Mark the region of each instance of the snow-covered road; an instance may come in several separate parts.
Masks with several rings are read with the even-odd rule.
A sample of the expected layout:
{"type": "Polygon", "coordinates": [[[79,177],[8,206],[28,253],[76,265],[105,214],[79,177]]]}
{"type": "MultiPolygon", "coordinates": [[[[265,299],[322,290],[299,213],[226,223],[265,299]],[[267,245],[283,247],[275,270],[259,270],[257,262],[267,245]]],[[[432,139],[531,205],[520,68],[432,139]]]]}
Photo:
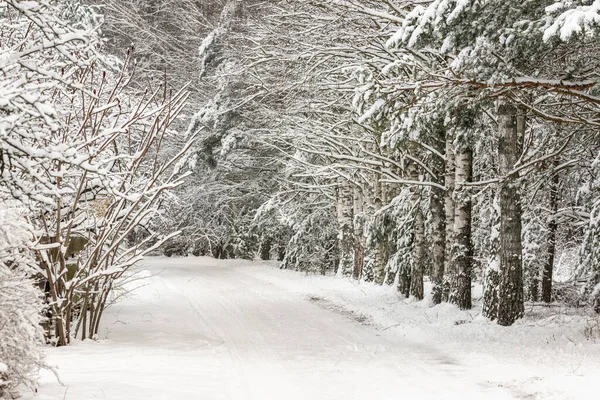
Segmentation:
{"type": "Polygon", "coordinates": [[[275,275],[273,279],[264,270],[242,262],[221,262],[207,258],[171,259],[159,258],[147,262],[148,284],[108,311],[100,342],[88,341],[66,348],[49,349],[49,362],[58,366],[65,387],[59,386],[48,373],[44,373],[40,392],[33,398],[42,400],[131,399],[251,399],[255,400],[330,399],[352,399],[371,400],[408,398],[431,399],[494,399],[539,398],[514,386],[491,384],[481,364],[473,363],[463,364],[459,356],[445,353],[441,345],[412,340],[365,323],[352,314],[343,312],[318,298],[312,298],[300,290],[289,290],[275,275]]]}

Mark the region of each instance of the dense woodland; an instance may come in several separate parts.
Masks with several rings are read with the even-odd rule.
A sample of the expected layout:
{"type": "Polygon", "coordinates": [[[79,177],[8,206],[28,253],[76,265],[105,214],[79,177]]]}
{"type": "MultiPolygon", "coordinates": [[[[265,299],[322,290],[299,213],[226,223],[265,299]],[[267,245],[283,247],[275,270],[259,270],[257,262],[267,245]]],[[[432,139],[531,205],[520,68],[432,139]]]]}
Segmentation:
{"type": "Polygon", "coordinates": [[[523,316],[525,302],[556,302],[571,307],[590,307],[600,314],[600,135],[600,1],[428,0],[138,0],[4,1],[0,5],[0,391],[9,394],[20,384],[27,383],[44,362],[35,347],[42,338],[58,346],[97,335],[103,310],[119,298],[122,279],[136,279],[127,270],[145,255],[160,252],[170,256],[187,255],[280,260],[281,268],[320,274],[334,274],[380,285],[395,285],[400,294],[436,304],[449,301],[464,310],[473,307],[472,285],[483,283],[483,315],[507,327],[523,316]]]}

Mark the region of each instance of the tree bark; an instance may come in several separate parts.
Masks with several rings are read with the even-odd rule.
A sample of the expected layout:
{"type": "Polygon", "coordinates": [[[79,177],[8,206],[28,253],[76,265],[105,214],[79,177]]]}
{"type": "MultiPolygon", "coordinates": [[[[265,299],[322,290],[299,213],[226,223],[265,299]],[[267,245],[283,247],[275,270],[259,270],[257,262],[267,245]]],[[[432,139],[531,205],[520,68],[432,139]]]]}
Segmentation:
{"type": "Polygon", "coordinates": [[[353,200],[354,206],[354,252],[353,259],[354,265],[352,277],[359,280],[361,277],[364,264],[364,252],[365,246],[364,242],[365,238],[363,234],[364,222],[364,197],[360,187],[354,187],[354,196],[353,200]]]}
{"type": "Polygon", "coordinates": [[[337,273],[344,276],[351,276],[353,272],[354,266],[353,262],[354,256],[353,217],[353,188],[349,182],[341,181],[339,186],[338,195],[338,199],[339,247],[339,258],[340,260],[337,273]]]}
{"type": "Polygon", "coordinates": [[[267,238],[261,243],[260,250],[260,256],[261,260],[270,260],[270,256],[272,245],[272,240],[271,238],[267,238]]]}
{"type": "MultiPolygon", "coordinates": [[[[411,188],[412,194],[411,202],[414,215],[413,226],[413,237],[412,262],[410,276],[410,289],[409,294],[421,301],[424,296],[423,279],[424,259],[425,233],[424,218],[420,206],[420,187],[415,185],[411,188]]],[[[409,168],[411,181],[419,181],[418,172],[416,164],[411,161],[409,168]]]]}
{"type": "Polygon", "coordinates": [[[373,268],[374,282],[379,285],[383,284],[385,280],[386,271],[385,270],[385,261],[383,244],[378,242],[374,244],[372,255],[373,259],[373,268]]]}
{"type": "MultiPolygon", "coordinates": [[[[383,284],[385,280],[385,257],[383,245],[378,239],[373,245],[372,257],[373,259],[373,268],[374,282],[379,285],[383,284]]],[[[374,183],[375,213],[380,210],[382,206],[383,188],[382,184],[379,180],[381,175],[376,173],[374,183]]],[[[373,224],[377,224],[376,220],[373,224]]],[[[376,217],[381,219],[381,216],[376,217]]]]}
{"type": "Polygon", "coordinates": [[[283,261],[285,257],[286,251],[286,243],[282,242],[281,241],[278,245],[277,254],[277,260],[279,261],[283,261]]]}
{"type": "Polygon", "coordinates": [[[454,199],[455,203],[454,212],[454,245],[452,249],[452,255],[451,270],[453,274],[451,284],[450,302],[454,303],[462,309],[469,309],[472,307],[471,290],[471,275],[473,252],[471,240],[471,209],[472,205],[470,192],[465,184],[472,181],[472,152],[471,147],[465,144],[457,145],[455,156],[455,184],[454,199]]]}
{"type": "MultiPolygon", "coordinates": [[[[548,303],[552,301],[552,288],[553,270],[555,258],[556,246],[556,234],[557,230],[556,215],[558,208],[558,201],[559,179],[558,173],[555,173],[552,178],[550,188],[550,208],[551,214],[549,217],[548,228],[549,232],[548,237],[548,256],[542,272],[542,286],[541,295],[542,301],[548,303]]],[[[558,166],[558,161],[557,159],[553,165],[558,166]]]]}
{"type": "MultiPolygon", "coordinates": [[[[496,264],[487,267],[484,277],[484,292],[482,310],[482,315],[492,321],[496,319],[498,314],[498,299],[499,275],[496,264]]],[[[497,258],[492,263],[498,263],[497,258]]]]}
{"type": "MultiPolygon", "coordinates": [[[[438,188],[432,188],[430,199],[432,247],[432,255],[431,259],[432,263],[431,273],[432,289],[432,304],[440,304],[442,300],[443,283],[445,267],[446,224],[445,217],[445,191],[438,188]]],[[[443,185],[445,184],[445,180],[443,176],[445,167],[442,159],[436,159],[433,163],[433,170],[438,176],[437,182],[443,185]]],[[[445,130],[440,127],[434,136],[437,150],[443,154],[444,152],[445,130]]]]}
{"type": "Polygon", "coordinates": [[[404,265],[398,265],[398,285],[397,289],[404,297],[408,298],[409,296],[411,284],[410,266],[404,265]]]}
{"type": "Polygon", "coordinates": [[[373,220],[374,206],[368,204],[367,208],[367,212],[365,216],[365,225],[363,229],[363,234],[365,238],[364,265],[363,264],[362,279],[366,282],[374,282],[374,249],[371,242],[373,238],[369,238],[369,234],[373,234],[371,232],[372,226],[374,222],[373,220]]]}
{"type": "Polygon", "coordinates": [[[493,200],[492,213],[493,211],[492,236],[490,239],[490,248],[489,250],[492,255],[492,259],[489,260],[484,276],[484,289],[482,311],[482,315],[491,320],[496,320],[498,313],[498,297],[499,283],[500,279],[498,270],[499,266],[499,242],[500,220],[500,216],[497,210],[499,209],[498,198],[497,192],[493,200]]]}
{"type": "Polygon", "coordinates": [[[498,147],[499,175],[505,178],[499,189],[500,213],[500,240],[499,273],[500,277],[498,299],[498,324],[505,326],[512,325],[516,319],[522,317],[524,310],[523,275],[522,265],[521,218],[521,204],[516,174],[510,174],[519,158],[518,144],[519,136],[517,109],[513,104],[502,100],[498,107],[498,117],[499,139],[498,147]]]}
{"type": "Polygon", "coordinates": [[[454,274],[451,270],[452,251],[454,236],[454,210],[455,206],[453,197],[455,182],[455,165],[454,142],[454,135],[452,130],[447,130],[445,140],[445,155],[446,159],[445,168],[445,187],[444,200],[445,220],[446,230],[445,235],[444,266],[445,276],[443,285],[442,298],[443,301],[449,301],[450,287],[450,276],[454,274]]]}

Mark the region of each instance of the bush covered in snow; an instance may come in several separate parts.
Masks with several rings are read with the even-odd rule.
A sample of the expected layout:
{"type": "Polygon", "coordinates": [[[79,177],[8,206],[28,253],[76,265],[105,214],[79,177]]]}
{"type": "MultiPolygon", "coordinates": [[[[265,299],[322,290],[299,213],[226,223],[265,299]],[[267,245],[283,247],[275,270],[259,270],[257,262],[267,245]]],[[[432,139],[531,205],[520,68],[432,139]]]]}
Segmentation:
{"type": "Polygon", "coordinates": [[[0,398],[11,396],[16,388],[22,385],[30,387],[34,387],[37,376],[37,372],[42,360],[42,354],[38,346],[43,339],[43,335],[40,324],[42,303],[39,297],[40,292],[35,286],[31,274],[31,267],[33,260],[28,246],[31,233],[21,210],[9,205],[5,201],[0,201],[1,210],[0,215],[0,398]]]}

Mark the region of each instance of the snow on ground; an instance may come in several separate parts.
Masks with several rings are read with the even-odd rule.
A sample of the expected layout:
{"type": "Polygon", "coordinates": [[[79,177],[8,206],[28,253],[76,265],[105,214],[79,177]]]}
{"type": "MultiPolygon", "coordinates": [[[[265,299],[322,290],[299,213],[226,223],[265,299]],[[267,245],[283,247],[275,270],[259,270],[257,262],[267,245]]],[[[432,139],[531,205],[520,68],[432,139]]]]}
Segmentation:
{"type": "Polygon", "coordinates": [[[66,386],[60,386],[49,372],[43,372],[39,394],[25,396],[25,400],[150,399],[251,399],[255,400],[336,399],[380,400],[418,397],[422,399],[574,399],[595,398],[600,391],[600,320],[555,307],[528,306],[528,317],[512,327],[500,327],[478,316],[478,307],[467,313],[447,304],[428,308],[427,301],[413,302],[400,298],[393,289],[333,277],[311,276],[276,269],[274,264],[189,257],[185,258],[152,258],[144,262],[147,284],[107,311],[100,340],[81,342],[69,347],[47,349],[49,364],[56,365],[66,386]]]}

